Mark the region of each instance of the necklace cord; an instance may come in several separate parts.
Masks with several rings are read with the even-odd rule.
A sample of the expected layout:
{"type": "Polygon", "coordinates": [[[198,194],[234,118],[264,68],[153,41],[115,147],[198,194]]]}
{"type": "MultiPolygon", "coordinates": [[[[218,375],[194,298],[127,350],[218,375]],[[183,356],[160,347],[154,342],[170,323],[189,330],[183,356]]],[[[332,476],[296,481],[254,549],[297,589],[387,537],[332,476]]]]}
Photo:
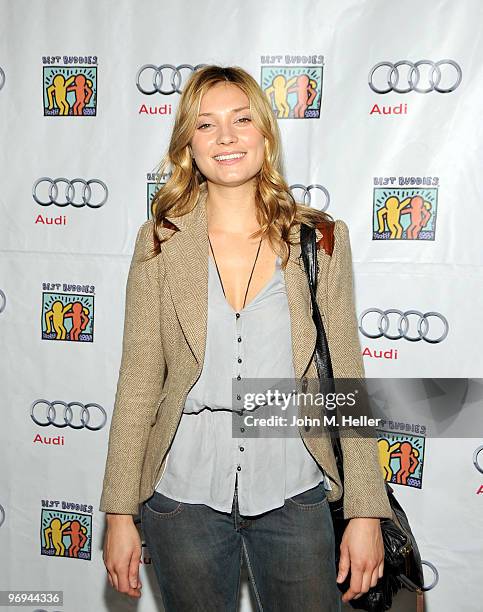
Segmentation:
{"type": "MultiPolygon", "coordinates": [[[[261,245],[262,238],[260,238],[259,244],[254,262],[248,282],[246,290],[243,304],[242,309],[245,307],[246,301],[247,296],[250,284],[253,274],[258,257],[261,245]]],[[[226,295],[221,277],[219,270],[214,252],[209,236],[208,234],[208,239],[217,271],[221,286],[226,300],[226,295]]]]}

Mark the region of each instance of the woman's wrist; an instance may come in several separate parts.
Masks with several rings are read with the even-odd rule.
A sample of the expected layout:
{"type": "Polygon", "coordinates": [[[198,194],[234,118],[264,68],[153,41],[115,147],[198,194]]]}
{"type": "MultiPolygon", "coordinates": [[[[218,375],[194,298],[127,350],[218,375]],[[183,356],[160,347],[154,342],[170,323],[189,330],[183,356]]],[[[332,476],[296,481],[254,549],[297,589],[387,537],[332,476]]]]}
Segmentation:
{"type": "Polygon", "coordinates": [[[132,514],[122,514],[110,513],[106,513],[106,519],[108,524],[119,524],[130,523],[134,521],[133,516],[132,514]]]}

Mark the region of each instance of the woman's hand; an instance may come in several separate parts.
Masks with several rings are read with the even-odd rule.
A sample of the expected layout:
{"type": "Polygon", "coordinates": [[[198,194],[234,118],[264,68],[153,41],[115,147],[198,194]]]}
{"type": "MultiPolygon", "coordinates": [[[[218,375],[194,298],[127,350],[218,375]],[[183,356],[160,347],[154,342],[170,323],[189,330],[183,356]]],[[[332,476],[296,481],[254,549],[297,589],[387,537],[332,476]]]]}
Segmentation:
{"type": "Polygon", "coordinates": [[[379,518],[358,518],[350,519],[344,531],[340,547],[340,555],[337,582],[343,582],[350,569],[351,575],[349,589],[342,595],[342,601],[347,602],[352,598],[356,599],[369,590],[370,587],[375,586],[379,578],[383,576],[384,560],[384,549],[379,518]]]}
{"type": "Polygon", "coordinates": [[[134,598],[140,598],[142,585],[139,579],[139,567],[142,548],[139,533],[134,523],[132,515],[107,514],[107,530],[104,543],[103,558],[108,574],[109,582],[113,588],[134,598]]]}

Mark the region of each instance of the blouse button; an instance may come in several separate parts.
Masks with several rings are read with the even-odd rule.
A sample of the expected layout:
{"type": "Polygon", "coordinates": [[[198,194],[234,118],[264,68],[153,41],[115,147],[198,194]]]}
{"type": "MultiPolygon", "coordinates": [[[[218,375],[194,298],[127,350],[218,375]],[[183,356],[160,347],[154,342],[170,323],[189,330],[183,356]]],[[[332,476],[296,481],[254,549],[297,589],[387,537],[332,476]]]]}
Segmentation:
{"type": "Polygon", "coordinates": [[[240,429],[241,432],[244,432],[245,430],[244,426],[243,428],[242,426],[240,429]]]}
{"type": "Polygon", "coordinates": [[[237,377],[237,380],[241,380],[241,376],[239,374],[237,377]]]}
{"type": "Polygon", "coordinates": [[[242,467],[241,469],[241,466],[237,466],[237,471],[241,471],[242,467]]]}
{"type": "Polygon", "coordinates": [[[240,451],[243,452],[244,451],[244,447],[239,447],[240,451]]]}
{"type": "Polygon", "coordinates": [[[242,359],[240,358],[237,359],[238,363],[242,363],[242,359]]]}
{"type": "Polygon", "coordinates": [[[241,395],[237,394],[236,398],[238,399],[236,400],[241,400],[241,395]]]}
{"type": "Polygon", "coordinates": [[[241,342],[242,340],[242,338],[240,337],[238,337],[238,342],[241,342]]]}
{"type": "Polygon", "coordinates": [[[237,312],[236,315],[237,320],[240,316],[240,313],[237,312]]]}

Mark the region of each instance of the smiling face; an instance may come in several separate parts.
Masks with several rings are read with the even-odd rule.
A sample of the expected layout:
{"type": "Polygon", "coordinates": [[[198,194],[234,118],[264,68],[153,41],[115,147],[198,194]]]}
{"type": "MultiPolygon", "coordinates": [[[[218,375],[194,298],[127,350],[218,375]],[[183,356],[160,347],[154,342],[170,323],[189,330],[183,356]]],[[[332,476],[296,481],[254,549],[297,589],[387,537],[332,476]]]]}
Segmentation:
{"type": "Polygon", "coordinates": [[[252,121],[249,98],[238,86],[228,82],[220,82],[210,88],[202,97],[194,135],[191,141],[191,146],[196,163],[201,173],[210,181],[219,185],[236,186],[246,183],[256,176],[263,164],[265,138],[252,121]]]}

